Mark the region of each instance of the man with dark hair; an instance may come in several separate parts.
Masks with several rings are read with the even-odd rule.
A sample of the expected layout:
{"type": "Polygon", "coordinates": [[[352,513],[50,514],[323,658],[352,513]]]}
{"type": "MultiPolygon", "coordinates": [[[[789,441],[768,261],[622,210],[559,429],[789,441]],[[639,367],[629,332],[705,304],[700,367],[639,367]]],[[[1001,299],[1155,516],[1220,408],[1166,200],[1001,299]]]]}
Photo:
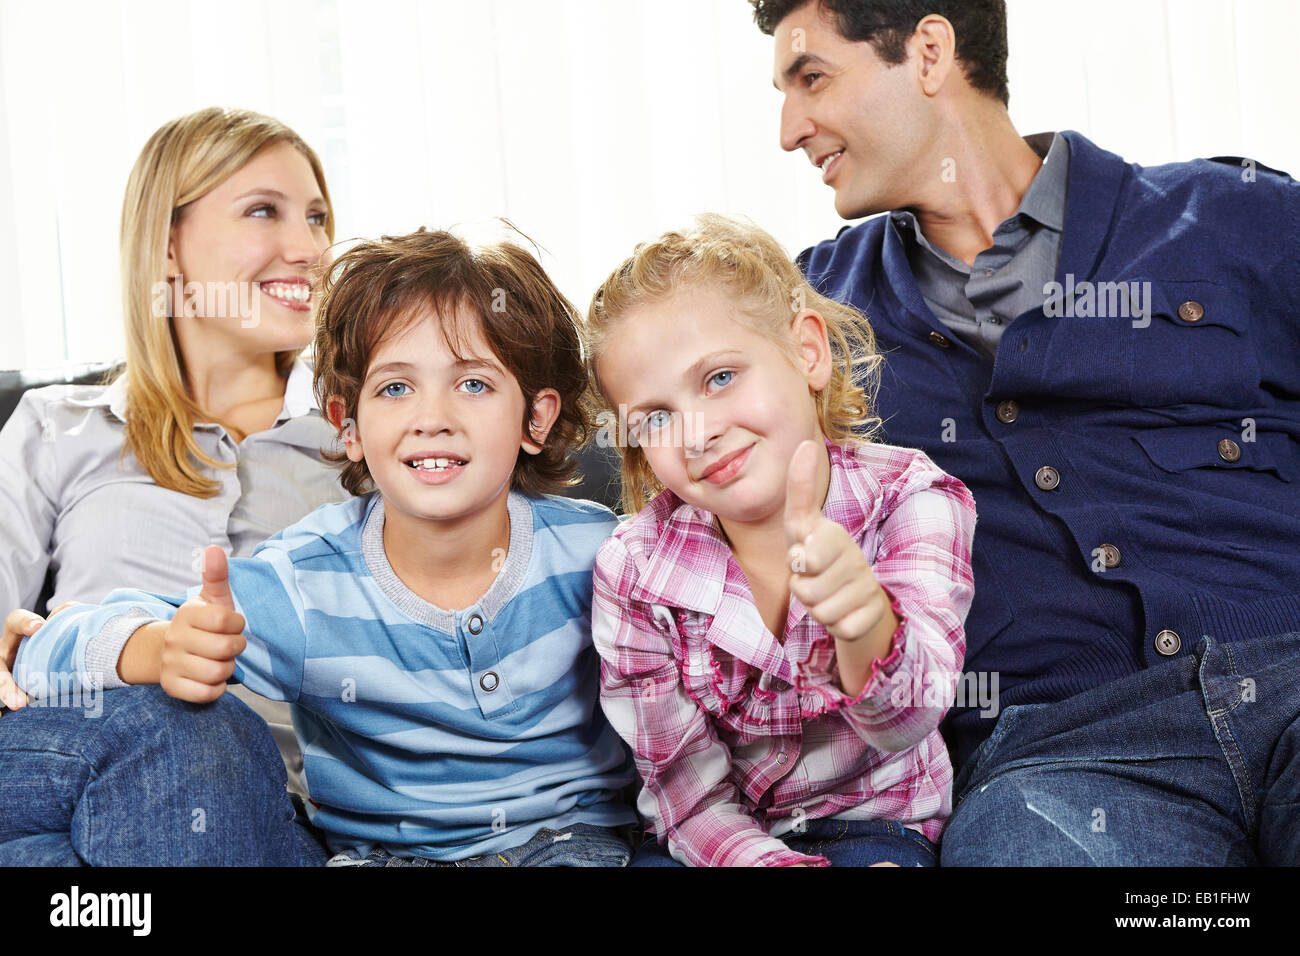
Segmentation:
{"type": "Polygon", "coordinates": [[[1236,157],[1141,168],[1070,132],[1020,137],[1007,114],[1005,7],[997,0],[751,0],[759,27],[775,39],[775,84],[783,94],[781,145],[805,151],[834,193],[843,218],[874,217],[803,253],[799,262],[815,286],[866,311],[886,359],[878,406],[887,443],[921,448],[973,491],[980,514],[974,549],[975,600],[967,622],[967,673],[944,729],[958,774],[942,860],[952,864],[1300,864],[1300,595],[1300,185],[1284,174],[1236,157]]]}

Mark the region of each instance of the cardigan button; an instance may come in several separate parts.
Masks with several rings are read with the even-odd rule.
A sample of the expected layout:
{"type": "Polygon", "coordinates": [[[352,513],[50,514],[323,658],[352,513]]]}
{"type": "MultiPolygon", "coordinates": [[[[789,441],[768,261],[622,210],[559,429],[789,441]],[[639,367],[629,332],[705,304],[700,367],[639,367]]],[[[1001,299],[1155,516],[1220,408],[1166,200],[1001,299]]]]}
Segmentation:
{"type": "Polygon", "coordinates": [[[1171,630],[1166,629],[1160,631],[1155,638],[1155,648],[1163,656],[1172,656],[1178,653],[1181,647],[1181,638],[1177,633],[1171,630]]]}
{"type": "Polygon", "coordinates": [[[1234,463],[1240,460],[1242,454],[1240,446],[1236,442],[1231,439],[1223,439],[1218,442],[1217,449],[1220,458],[1227,463],[1234,463]]]}
{"type": "Polygon", "coordinates": [[[933,344],[944,349],[952,349],[952,343],[947,337],[936,331],[932,331],[929,335],[929,341],[933,344]]]}
{"type": "Polygon", "coordinates": [[[1017,421],[1019,410],[1019,404],[1014,400],[1005,400],[998,404],[996,410],[996,416],[999,421],[1005,424],[1009,424],[1017,421]]]}
{"type": "Polygon", "coordinates": [[[1199,322],[1205,315],[1205,310],[1202,304],[1198,302],[1189,300],[1183,303],[1179,306],[1178,313],[1179,317],[1185,321],[1191,323],[1199,322]]]}
{"type": "Polygon", "coordinates": [[[1048,491],[1053,491],[1059,486],[1060,480],[1060,475],[1057,469],[1050,466],[1043,466],[1035,473],[1035,483],[1041,490],[1048,491]]]}
{"type": "Polygon", "coordinates": [[[1119,549],[1112,544],[1104,543],[1098,547],[1094,553],[1100,558],[1102,566],[1107,569],[1113,569],[1119,566],[1121,562],[1121,555],[1119,549]]]}

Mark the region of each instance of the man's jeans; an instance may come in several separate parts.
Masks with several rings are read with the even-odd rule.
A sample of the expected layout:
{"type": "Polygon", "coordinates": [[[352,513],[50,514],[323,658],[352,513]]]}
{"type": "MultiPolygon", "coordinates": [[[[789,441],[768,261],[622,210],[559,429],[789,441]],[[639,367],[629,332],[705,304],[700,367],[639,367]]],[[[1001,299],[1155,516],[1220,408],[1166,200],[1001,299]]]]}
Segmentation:
{"type": "Polygon", "coordinates": [[[265,722],[230,693],[210,705],[193,705],[169,697],[157,686],[136,686],[104,692],[94,708],[28,706],[0,717],[0,865],[322,865],[328,855],[305,828],[294,823],[294,807],[287,792],[284,765],[265,722]]]}
{"type": "Polygon", "coordinates": [[[955,781],[956,807],[941,842],[941,865],[1211,865],[1300,865],[1300,632],[1228,644],[1205,637],[1193,653],[1059,702],[1008,707],[955,781]]]}

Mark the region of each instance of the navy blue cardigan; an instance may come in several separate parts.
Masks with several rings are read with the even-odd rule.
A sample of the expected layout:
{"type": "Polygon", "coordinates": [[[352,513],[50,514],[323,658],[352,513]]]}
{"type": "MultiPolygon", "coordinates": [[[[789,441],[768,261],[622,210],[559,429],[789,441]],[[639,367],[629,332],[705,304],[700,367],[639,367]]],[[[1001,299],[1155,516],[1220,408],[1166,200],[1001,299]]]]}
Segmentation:
{"type": "MultiPolygon", "coordinates": [[[[886,358],[878,404],[885,442],[920,448],[972,489],[979,513],[974,549],[975,599],[967,624],[966,671],[997,672],[1001,706],[1058,700],[1193,651],[1205,635],[1226,642],[1300,629],[1300,186],[1285,174],[1234,157],[1149,167],[1127,163],[1074,132],[1066,132],[1071,148],[1067,213],[1057,283],[1046,306],[1022,314],[1007,326],[993,363],[952,335],[927,307],[910,272],[904,248],[888,216],[876,217],[804,252],[799,262],[815,287],[866,312],[886,358]]],[[[991,731],[994,721],[971,706],[953,709],[943,728],[959,765],[991,731]]]]}

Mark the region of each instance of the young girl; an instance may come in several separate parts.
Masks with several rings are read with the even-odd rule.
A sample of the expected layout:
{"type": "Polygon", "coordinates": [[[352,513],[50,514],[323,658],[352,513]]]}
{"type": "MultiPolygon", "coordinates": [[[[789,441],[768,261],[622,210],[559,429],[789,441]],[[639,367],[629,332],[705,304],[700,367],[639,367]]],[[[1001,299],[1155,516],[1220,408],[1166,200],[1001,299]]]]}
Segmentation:
{"type": "MultiPolygon", "coordinates": [[[[853,433],[874,430],[867,393],[851,381],[855,364],[871,379],[881,361],[859,312],[818,295],[771,236],[754,227],[707,215],[689,233],[671,232],[637,249],[595,293],[586,323],[586,353],[593,390],[618,419],[627,520],[602,547],[596,559],[592,633],[602,660],[602,704],[612,724],[634,750],[644,786],[637,806],[671,859],[689,865],[934,864],[934,846],[950,811],[951,764],[937,725],[952,700],[964,650],[963,623],[973,595],[970,556],[976,510],[967,489],[918,451],[853,441],[853,433]]],[[[647,841],[633,865],[671,865],[663,850],[647,841]]]]}

